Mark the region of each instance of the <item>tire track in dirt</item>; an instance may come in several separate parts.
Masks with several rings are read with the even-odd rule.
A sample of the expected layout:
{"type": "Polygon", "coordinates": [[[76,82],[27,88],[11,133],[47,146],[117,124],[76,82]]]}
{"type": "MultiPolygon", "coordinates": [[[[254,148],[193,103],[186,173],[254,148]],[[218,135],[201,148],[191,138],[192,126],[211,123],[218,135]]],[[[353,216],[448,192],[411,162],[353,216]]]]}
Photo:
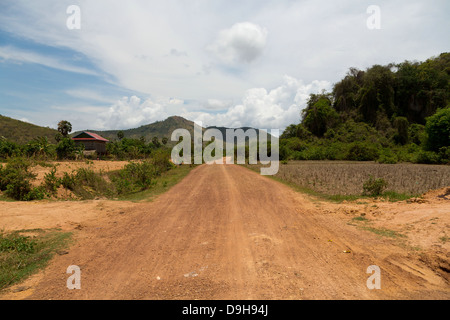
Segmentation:
{"type": "Polygon", "coordinates": [[[43,273],[39,282],[33,289],[29,299],[408,299],[448,299],[450,295],[448,283],[432,274],[426,266],[410,258],[407,251],[375,235],[349,226],[343,221],[321,213],[309,199],[282,184],[237,165],[203,165],[194,169],[185,179],[154,201],[133,206],[115,223],[104,225],[91,225],[77,232],[76,242],[66,255],[56,256],[43,273]],[[81,269],[82,290],[67,290],[66,285],[67,275],[66,270],[69,265],[78,265],[81,269]],[[378,265],[382,272],[382,290],[369,290],[366,285],[368,265],[378,265]],[[412,266],[421,272],[412,271],[412,266]]]}

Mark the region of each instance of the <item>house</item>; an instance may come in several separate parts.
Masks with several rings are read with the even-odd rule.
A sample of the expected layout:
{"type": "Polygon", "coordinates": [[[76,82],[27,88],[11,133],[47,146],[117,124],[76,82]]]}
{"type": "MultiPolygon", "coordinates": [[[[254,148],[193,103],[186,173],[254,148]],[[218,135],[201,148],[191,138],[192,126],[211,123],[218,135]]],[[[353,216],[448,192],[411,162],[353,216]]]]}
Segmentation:
{"type": "Polygon", "coordinates": [[[106,152],[106,143],[110,141],[96,134],[90,132],[84,131],[71,138],[77,144],[81,143],[85,146],[85,151],[96,151],[98,155],[99,154],[105,154],[106,152]]]}

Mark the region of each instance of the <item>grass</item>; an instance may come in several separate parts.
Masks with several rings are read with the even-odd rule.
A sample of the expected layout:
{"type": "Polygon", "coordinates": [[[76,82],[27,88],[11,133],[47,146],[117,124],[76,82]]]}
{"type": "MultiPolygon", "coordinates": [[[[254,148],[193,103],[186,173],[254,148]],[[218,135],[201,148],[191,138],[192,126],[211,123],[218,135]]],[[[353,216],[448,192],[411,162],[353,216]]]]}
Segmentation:
{"type": "Polygon", "coordinates": [[[446,242],[450,240],[450,238],[446,236],[443,236],[438,239],[445,244],[446,242]]]}
{"type": "Polygon", "coordinates": [[[190,173],[195,166],[183,165],[174,168],[168,171],[163,173],[157,180],[155,184],[150,188],[146,190],[134,193],[122,195],[117,198],[119,200],[133,201],[137,202],[142,201],[151,201],[159,195],[167,191],[179,182],[190,173]]]}
{"type": "Polygon", "coordinates": [[[62,232],[55,229],[50,230],[35,229],[31,230],[19,230],[8,234],[0,233],[0,291],[14,284],[19,283],[23,280],[46,266],[49,261],[57,251],[66,247],[69,243],[71,237],[71,233],[62,232]]]}
{"type": "Polygon", "coordinates": [[[403,238],[407,236],[393,230],[388,229],[384,228],[376,228],[368,226],[359,226],[361,229],[369,231],[376,234],[380,236],[392,238],[403,238]]]}

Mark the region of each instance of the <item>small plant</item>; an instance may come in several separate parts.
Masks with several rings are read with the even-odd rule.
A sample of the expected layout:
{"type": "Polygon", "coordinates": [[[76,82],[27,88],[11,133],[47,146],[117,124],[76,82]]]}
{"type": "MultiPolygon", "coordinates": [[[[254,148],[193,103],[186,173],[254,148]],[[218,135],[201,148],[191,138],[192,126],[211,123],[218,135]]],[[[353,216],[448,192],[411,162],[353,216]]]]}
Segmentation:
{"type": "Polygon", "coordinates": [[[46,191],[44,187],[40,186],[41,187],[35,187],[30,190],[23,198],[22,200],[26,201],[41,200],[47,197],[50,197],[50,194],[47,192],[46,191]]]}
{"type": "Polygon", "coordinates": [[[60,178],[59,180],[56,176],[56,167],[53,167],[50,173],[45,174],[44,179],[44,187],[50,194],[55,195],[59,186],[61,185],[60,178]]]}
{"type": "Polygon", "coordinates": [[[75,181],[75,177],[72,175],[66,172],[64,172],[64,174],[62,178],[60,180],[60,184],[66,189],[71,190],[73,191],[76,182],[75,181]]]}
{"type": "Polygon", "coordinates": [[[375,178],[371,175],[367,181],[363,183],[363,195],[373,196],[377,196],[381,195],[387,186],[387,182],[382,178],[375,178]]]}
{"type": "Polygon", "coordinates": [[[35,179],[36,175],[29,170],[31,163],[21,158],[17,158],[9,160],[5,168],[0,167],[0,190],[5,192],[7,196],[16,200],[26,200],[28,193],[32,190],[32,186],[30,180],[35,179]]]}

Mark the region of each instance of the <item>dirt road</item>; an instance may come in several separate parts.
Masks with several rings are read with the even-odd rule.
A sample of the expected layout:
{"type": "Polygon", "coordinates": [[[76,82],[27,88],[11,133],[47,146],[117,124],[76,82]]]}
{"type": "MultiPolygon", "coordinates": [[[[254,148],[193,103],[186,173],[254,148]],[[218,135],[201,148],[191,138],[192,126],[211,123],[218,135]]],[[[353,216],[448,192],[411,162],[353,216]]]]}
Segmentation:
{"type": "Polygon", "coordinates": [[[237,165],[203,165],[194,169],[183,181],[152,202],[136,204],[97,223],[92,221],[76,232],[76,241],[67,254],[56,256],[45,271],[34,277],[33,287],[24,298],[33,299],[450,299],[449,279],[440,276],[426,264],[415,258],[408,249],[394,244],[390,240],[349,225],[344,221],[318,211],[314,202],[284,185],[237,165]],[[81,270],[81,290],[68,290],[65,284],[69,276],[66,272],[68,265],[78,265],[81,270]],[[366,269],[373,264],[381,269],[381,289],[368,289],[366,282],[370,275],[366,269]]]}

